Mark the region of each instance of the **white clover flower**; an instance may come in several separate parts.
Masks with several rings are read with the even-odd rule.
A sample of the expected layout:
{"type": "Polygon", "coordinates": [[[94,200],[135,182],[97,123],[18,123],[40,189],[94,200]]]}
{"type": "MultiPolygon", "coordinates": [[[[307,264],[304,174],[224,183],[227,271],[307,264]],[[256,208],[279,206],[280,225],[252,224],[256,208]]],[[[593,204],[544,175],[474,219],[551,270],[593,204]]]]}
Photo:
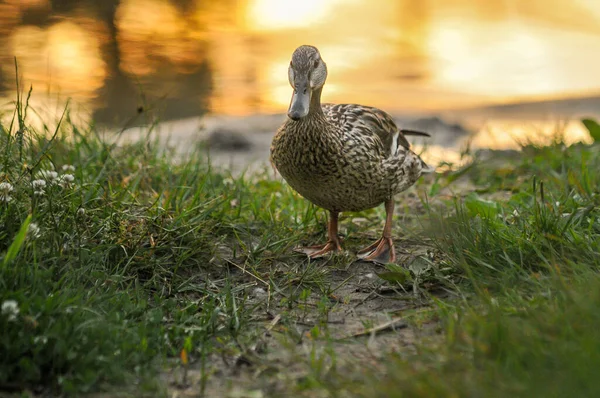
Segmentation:
{"type": "Polygon", "coordinates": [[[28,237],[32,239],[36,239],[40,237],[41,236],[41,232],[39,227],[35,222],[31,222],[28,227],[28,237]]]}
{"type": "Polygon", "coordinates": [[[11,184],[7,182],[3,182],[1,183],[0,184],[0,192],[10,192],[14,189],[12,185],[13,184],[11,184]]]}
{"type": "Polygon", "coordinates": [[[56,171],[48,170],[41,170],[37,175],[39,178],[44,180],[51,184],[55,183],[58,178],[58,174],[56,171]]]}
{"type": "Polygon", "coordinates": [[[46,181],[41,179],[37,179],[37,180],[32,181],[32,187],[35,189],[42,189],[46,187],[46,181]]]}
{"type": "Polygon", "coordinates": [[[7,315],[9,321],[14,321],[19,313],[20,312],[19,307],[17,301],[13,300],[7,300],[2,303],[1,308],[1,314],[3,315],[7,315]]]}
{"type": "Polygon", "coordinates": [[[67,172],[68,171],[73,172],[75,171],[75,167],[72,165],[71,165],[65,164],[67,165],[63,165],[61,169],[62,169],[63,172],[67,172]]]}
{"type": "Polygon", "coordinates": [[[86,211],[85,212],[85,208],[81,207],[77,210],[77,216],[82,217],[84,216],[86,211]]]}
{"type": "Polygon", "coordinates": [[[12,199],[13,198],[9,195],[14,189],[14,188],[11,183],[6,182],[2,182],[1,184],[0,182],[0,202],[4,202],[9,203],[12,199]]]}
{"type": "Polygon", "coordinates": [[[33,344],[38,344],[45,345],[48,341],[48,337],[44,336],[35,336],[33,342],[35,343],[33,344]]]}
{"type": "Polygon", "coordinates": [[[32,187],[34,190],[34,195],[37,196],[41,196],[45,194],[44,188],[46,187],[46,181],[41,179],[37,179],[37,180],[32,181],[32,187]]]}
{"type": "Polygon", "coordinates": [[[75,178],[72,174],[65,174],[59,177],[59,185],[64,188],[67,187],[68,187],[74,182],[75,178]]]}

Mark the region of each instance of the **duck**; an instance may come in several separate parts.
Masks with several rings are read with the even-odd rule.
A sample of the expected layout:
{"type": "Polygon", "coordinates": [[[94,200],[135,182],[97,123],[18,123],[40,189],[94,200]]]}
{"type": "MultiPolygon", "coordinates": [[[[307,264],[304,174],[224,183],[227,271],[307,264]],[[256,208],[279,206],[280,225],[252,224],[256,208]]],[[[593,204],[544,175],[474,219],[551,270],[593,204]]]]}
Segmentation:
{"type": "Polygon", "coordinates": [[[363,105],[321,103],[321,94],[328,75],[327,66],[318,49],[311,45],[302,45],[294,50],[288,69],[288,79],[293,91],[286,119],[273,138],[270,149],[270,161],[289,186],[307,200],[329,212],[327,231],[327,241],[323,244],[296,249],[314,259],[342,250],[338,229],[339,215],[343,212],[358,212],[384,204],[386,215],[384,228],[380,238],[357,253],[359,259],[377,263],[392,263],[397,260],[392,235],[392,224],[395,205],[394,196],[412,186],[422,174],[434,172],[434,168],[430,167],[412,150],[406,136],[413,135],[430,137],[427,133],[398,127],[391,115],[377,108],[363,105]]]}

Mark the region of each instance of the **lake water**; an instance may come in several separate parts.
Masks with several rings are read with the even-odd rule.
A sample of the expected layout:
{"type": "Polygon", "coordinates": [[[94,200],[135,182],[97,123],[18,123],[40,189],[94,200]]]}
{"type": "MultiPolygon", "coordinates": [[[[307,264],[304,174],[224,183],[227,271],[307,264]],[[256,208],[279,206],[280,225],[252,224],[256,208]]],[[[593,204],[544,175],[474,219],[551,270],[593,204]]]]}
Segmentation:
{"type": "MultiPolygon", "coordinates": [[[[5,103],[15,98],[14,60],[16,56],[23,86],[34,85],[33,107],[55,111],[70,97],[77,112],[109,126],[120,126],[142,109],[165,120],[192,120],[203,115],[215,118],[285,113],[292,92],[287,81],[287,68],[292,51],[301,43],[318,46],[330,72],[323,96],[327,102],[354,102],[376,106],[400,116],[440,115],[451,122],[465,123],[479,134],[472,140],[477,146],[514,147],[516,138],[537,137],[540,129],[549,133],[557,127],[557,121],[600,112],[600,47],[600,0],[324,0],[232,0],[212,1],[190,0],[5,0],[0,3],[0,98],[5,103]],[[538,103],[508,107],[500,105],[533,101],[538,103]]],[[[572,142],[587,137],[579,123],[566,124],[565,133],[572,142]]]]}

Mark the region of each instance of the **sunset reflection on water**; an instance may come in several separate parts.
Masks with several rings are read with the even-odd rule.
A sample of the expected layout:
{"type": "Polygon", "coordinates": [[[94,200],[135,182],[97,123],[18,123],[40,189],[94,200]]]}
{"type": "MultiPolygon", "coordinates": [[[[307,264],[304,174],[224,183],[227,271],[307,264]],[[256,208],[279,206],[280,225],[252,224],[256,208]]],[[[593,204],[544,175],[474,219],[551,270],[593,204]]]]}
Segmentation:
{"type": "Polygon", "coordinates": [[[141,101],[151,102],[165,119],[196,116],[208,112],[227,115],[243,115],[284,112],[291,96],[286,72],[292,50],[302,43],[318,46],[330,72],[323,96],[327,102],[354,102],[377,106],[393,113],[425,113],[519,101],[595,95],[600,91],[600,2],[593,0],[530,0],[526,2],[511,0],[430,0],[378,0],[234,0],[216,1],[118,0],[96,1],[6,0],[0,4],[0,96],[7,100],[15,96],[13,57],[17,56],[24,83],[33,85],[38,103],[43,105],[45,92],[71,98],[104,123],[116,122],[134,113],[141,101]]]}

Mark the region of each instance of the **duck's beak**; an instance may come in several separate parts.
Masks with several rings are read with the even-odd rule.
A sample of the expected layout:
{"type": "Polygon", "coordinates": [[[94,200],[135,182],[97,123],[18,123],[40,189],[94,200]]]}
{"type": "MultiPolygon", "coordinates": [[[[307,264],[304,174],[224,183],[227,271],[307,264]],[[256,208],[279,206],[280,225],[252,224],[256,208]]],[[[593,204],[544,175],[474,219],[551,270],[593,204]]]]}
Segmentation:
{"type": "Polygon", "coordinates": [[[308,114],[310,105],[311,90],[308,83],[308,78],[303,81],[295,83],[295,88],[288,111],[288,117],[291,119],[296,121],[304,117],[308,114]]]}

